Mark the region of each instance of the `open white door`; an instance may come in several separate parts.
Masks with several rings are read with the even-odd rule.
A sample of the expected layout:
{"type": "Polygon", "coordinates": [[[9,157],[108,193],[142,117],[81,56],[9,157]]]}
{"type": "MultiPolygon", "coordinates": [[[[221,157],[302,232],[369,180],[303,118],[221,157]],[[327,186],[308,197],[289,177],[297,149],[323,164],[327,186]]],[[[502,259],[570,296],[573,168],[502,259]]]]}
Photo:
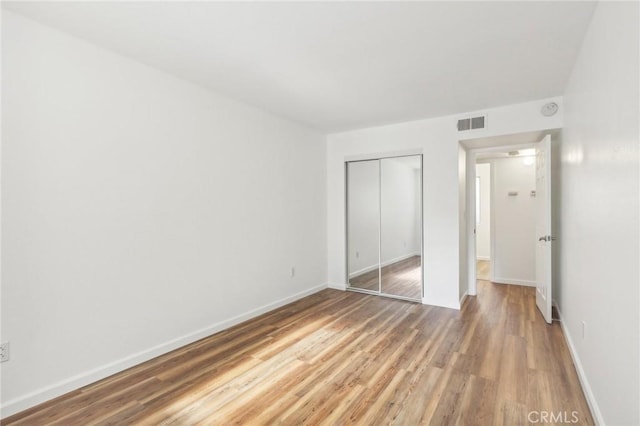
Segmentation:
{"type": "Polygon", "coordinates": [[[537,237],[536,254],[536,304],[547,323],[552,323],[552,240],[551,219],[551,184],[550,180],[551,170],[551,140],[548,134],[536,147],[536,233],[537,237]]]}

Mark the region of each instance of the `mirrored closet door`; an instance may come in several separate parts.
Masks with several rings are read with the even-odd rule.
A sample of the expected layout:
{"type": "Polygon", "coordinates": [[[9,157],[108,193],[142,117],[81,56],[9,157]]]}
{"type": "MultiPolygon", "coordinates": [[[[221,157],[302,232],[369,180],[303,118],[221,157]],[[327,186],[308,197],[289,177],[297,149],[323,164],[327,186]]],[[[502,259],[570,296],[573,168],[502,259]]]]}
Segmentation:
{"type": "Polygon", "coordinates": [[[393,157],[346,163],[347,187],[347,254],[348,288],[353,290],[412,300],[421,301],[423,293],[422,272],[422,155],[393,157]]]}
{"type": "Polygon", "coordinates": [[[347,237],[349,249],[348,254],[348,281],[349,287],[376,292],[380,293],[380,273],[379,269],[380,245],[380,160],[347,162],[347,225],[348,233],[347,237]]]}

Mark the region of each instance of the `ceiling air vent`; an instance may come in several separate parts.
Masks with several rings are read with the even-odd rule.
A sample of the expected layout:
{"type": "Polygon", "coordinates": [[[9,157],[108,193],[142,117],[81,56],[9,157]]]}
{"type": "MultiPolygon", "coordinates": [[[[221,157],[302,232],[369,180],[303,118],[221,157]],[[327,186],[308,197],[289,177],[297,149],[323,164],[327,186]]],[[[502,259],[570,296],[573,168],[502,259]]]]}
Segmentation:
{"type": "Polygon", "coordinates": [[[457,121],[457,127],[458,131],[464,131],[480,129],[484,129],[486,126],[486,115],[480,115],[480,116],[464,118],[457,121]]]}

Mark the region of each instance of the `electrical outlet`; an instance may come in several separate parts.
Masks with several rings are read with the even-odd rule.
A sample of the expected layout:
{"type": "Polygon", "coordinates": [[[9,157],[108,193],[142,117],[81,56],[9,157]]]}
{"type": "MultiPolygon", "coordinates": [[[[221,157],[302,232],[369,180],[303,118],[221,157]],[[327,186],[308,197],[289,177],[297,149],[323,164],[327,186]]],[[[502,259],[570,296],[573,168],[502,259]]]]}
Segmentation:
{"type": "Polygon", "coordinates": [[[582,326],[582,338],[584,341],[586,334],[586,322],[584,321],[581,322],[582,326]]]}
{"type": "Polygon", "coordinates": [[[291,267],[290,272],[290,276],[292,279],[295,275],[295,267],[291,267]]]}
{"type": "Polygon", "coordinates": [[[0,344],[0,362],[10,361],[9,360],[10,351],[9,342],[4,342],[0,344]]]}
{"type": "Polygon", "coordinates": [[[355,254],[356,259],[358,259],[360,254],[359,251],[356,251],[355,254]]]}

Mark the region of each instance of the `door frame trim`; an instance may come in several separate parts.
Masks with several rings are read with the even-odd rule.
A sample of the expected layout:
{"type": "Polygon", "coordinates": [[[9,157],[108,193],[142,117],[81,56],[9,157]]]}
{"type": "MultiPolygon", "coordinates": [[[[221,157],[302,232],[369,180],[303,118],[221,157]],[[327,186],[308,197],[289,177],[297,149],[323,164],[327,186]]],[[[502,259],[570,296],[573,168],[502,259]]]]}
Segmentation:
{"type": "MultiPolygon", "coordinates": [[[[483,148],[474,148],[466,149],[466,189],[467,187],[466,200],[467,206],[473,206],[466,209],[466,218],[467,248],[468,294],[471,296],[477,296],[477,273],[476,234],[473,232],[476,227],[475,219],[476,163],[478,153],[503,152],[509,150],[514,150],[525,149],[535,147],[537,142],[520,144],[507,144],[483,148]]],[[[491,209],[490,221],[490,263],[491,267],[490,276],[491,280],[494,276],[495,248],[494,228],[493,199],[494,171],[492,166],[491,170],[490,211],[491,209]]]]}

